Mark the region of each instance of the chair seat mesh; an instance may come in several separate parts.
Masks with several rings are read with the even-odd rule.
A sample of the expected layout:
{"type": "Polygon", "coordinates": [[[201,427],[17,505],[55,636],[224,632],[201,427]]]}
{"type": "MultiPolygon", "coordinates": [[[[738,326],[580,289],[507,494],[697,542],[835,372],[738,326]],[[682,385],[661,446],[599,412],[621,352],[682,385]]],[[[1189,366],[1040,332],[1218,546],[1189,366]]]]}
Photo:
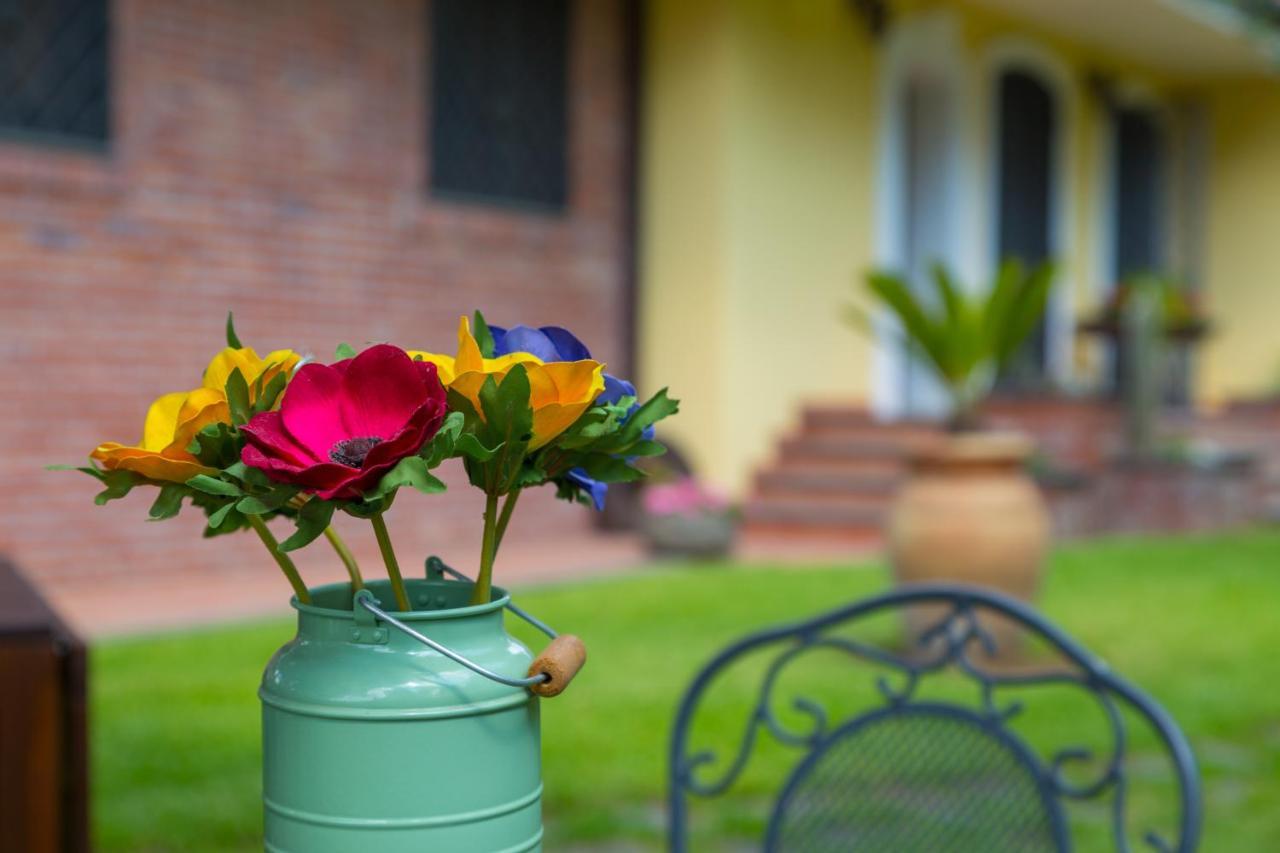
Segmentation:
{"type": "Polygon", "coordinates": [[[1055,802],[1045,802],[1033,771],[1012,746],[989,733],[978,720],[962,712],[902,710],[836,732],[828,743],[797,769],[776,810],[772,850],[790,853],[824,853],[838,851],[883,851],[887,853],[1003,853],[1007,851],[1055,851],[1055,802]]]}

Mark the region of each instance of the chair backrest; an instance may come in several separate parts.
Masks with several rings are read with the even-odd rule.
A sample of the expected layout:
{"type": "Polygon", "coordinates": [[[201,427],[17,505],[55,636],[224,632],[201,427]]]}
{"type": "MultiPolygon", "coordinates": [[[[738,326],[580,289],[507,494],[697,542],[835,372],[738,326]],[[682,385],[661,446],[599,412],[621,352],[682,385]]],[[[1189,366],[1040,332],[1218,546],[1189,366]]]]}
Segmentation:
{"type": "Polygon", "coordinates": [[[669,842],[674,853],[688,851],[690,801],[724,794],[741,777],[759,743],[768,737],[800,753],[777,790],[764,832],[764,850],[821,853],[828,851],[1071,851],[1070,802],[1097,798],[1107,802],[1107,834],[1115,851],[1130,851],[1126,762],[1129,746],[1128,720],[1144,720],[1169,758],[1177,789],[1169,838],[1142,826],[1145,849],[1182,853],[1195,850],[1200,833],[1201,811],[1198,770],[1186,739],[1166,711],[1026,605],[993,591],[957,585],[906,586],[800,623],[760,631],[726,648],[698,674],[680,704],[669,754],[669,842]],[[780,677],[799,660],[818,649],[875,667],[876,705],[836,720],[814,698],[794,698],[791,711],[807,720],[801,731],[778,715],[780,677]],[[1079,746],[1059,746],[1046,753],[1027,742],[1014,725],[1024,703],[1005,699],[1024,690],[1078,691],[1101,712],[1107,749],[1099,756],[1079,746]],[[763,654],[767,663],[757,697],[735,751],[723,757],[691,745],[691,727],[714,679],[745,658],[763,654]],[[914,638],[905,652],[850,637],[846,629],[871,616],[903,610],[914,638]],[[1010,665],[997,654],[996,637],[1008,644],[1012,625],[1055,653],[1056,662],[1010,665]],[[946,670],[976,687],[969,702],[934,696],[921,685],[946,670]]]}

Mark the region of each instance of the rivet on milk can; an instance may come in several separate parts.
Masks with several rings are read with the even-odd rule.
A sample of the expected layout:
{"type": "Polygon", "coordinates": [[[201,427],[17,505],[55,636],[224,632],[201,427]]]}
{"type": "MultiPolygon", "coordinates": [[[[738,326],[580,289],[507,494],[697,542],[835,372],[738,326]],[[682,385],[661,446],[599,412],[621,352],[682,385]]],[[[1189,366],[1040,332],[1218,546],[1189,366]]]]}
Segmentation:
{"type": "Polygon", "coordinates": [[[472,582],[431,557],[425,580],[407,580],[410,601],[431,603],[428,609],[389,613],[382,607],[393,599],[389,582],[375,580],[353,597],[349,583],[313,588],[311,605],[292,602],[298,614],[297,635],[270,660],[262,681],[265,848],[280,853],[349,853],[366,850],[381,853],[512,853],[542,849],[539,695],[552,696],[563,690],[585,661],[585,649],[576,637],[560,635],[513,604],[505,590],[495,587],[489,604],[468,605],[472,582]],[[537,658],[504,630],[503,610],[509,610],[553,638],[546,652],[537,658]]]}

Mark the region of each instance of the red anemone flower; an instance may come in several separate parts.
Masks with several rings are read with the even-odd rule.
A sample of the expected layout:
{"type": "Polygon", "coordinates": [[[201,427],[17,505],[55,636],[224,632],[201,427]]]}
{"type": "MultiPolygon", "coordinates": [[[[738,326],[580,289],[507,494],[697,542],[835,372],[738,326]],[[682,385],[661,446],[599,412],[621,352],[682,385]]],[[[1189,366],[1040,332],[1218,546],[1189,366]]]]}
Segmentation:
{"type": "Polygon", "coordinates": [[[388,345],[376,345],[349,359],[328,366],[312,363],[299,369],[285,391],[279,410],[261,413],[241,428],[248,440],[241,457],[246,465],[263,470],[272,480],[299,486],[323,499],[356,499],[374,487],[401,459],[415,454],[436,434],[446,413],[446,394],[433,363],[413,361],[402,349],[388,345]]]}

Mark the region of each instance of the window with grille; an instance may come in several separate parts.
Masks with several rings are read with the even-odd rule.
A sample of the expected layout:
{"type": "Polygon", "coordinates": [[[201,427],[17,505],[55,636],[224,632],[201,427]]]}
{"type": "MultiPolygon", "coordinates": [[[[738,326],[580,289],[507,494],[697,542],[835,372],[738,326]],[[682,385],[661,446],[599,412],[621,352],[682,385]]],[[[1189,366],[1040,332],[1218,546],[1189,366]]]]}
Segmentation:
{"type": "Polygon", "coordinates": [[[563,210],[567,195],[567,61],[569,17],[568,0],[435,0],[431,7],[431,71],[430,184],[432,191],[441,195],[511,203],[553,210],[563,210]]]}
{"type": "Polygon", "coordinates": [[[0,0],[0,135],[93,144],[104,144],[109,136],[109,33],[107,0],[0,0]]]}

